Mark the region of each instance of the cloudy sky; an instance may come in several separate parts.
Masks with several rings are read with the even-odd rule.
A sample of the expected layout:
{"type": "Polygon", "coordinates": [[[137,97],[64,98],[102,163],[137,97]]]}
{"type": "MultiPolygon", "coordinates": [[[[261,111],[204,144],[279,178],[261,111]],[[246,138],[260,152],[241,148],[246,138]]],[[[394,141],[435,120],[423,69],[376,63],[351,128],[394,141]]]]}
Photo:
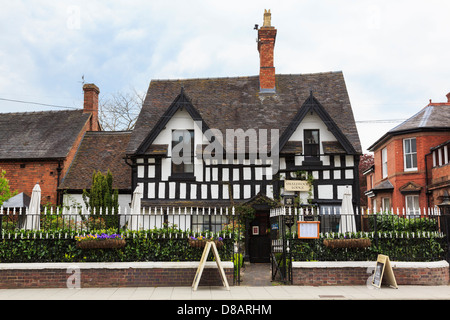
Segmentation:
{"type": "Polygon", "coordinates": [[[259,74],[259,57],[255,41],[257,36],[254,24],[262,25],[264,9],[272,9],[272,23],[278,30],[275,51],[276,73],[292,74],[343,71],[364,150],[386,131],[398,124],[399,119],[407,119],[429,103],[429,99],[443,103],[450,88],[450,67],[449,63],[450,41],[450,1],[440,0],[417,1],[297,0],[218,1],[214,0],[152,0],[101,1],[91,0],[49,0],[9,1],[1,0],[0,21],[0,113],[63,109],[36,104],[7,101],[14,100],[74,108],[82,108],[82,75],[86,83],[96,83],[104,97],[114,93],[135,90],[145,92],[151,79],[251,76],[259,74]]]}

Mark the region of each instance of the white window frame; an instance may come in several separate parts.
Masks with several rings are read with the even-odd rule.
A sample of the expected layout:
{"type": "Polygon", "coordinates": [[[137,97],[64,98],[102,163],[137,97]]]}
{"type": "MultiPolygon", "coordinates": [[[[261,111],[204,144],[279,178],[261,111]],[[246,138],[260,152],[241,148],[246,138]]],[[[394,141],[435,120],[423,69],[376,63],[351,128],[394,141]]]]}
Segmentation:
{"type": "Polygon", "coordinates": [[[444,146],[444,165],[448,164],[449,162],[449,153],[448,155],[449,150],[449,146],[444,146]]]}
{"type": "Polygon", "coordinates": [[[387,148],[383,148],[382,151],[382,178],[387,178],[388,176],[388,172],[387,155],[387,148]]]}
{"type": "Polygon", "coordinates": [[[388,197],[383,197],[382,200],[382,208],[383,212],[389,212],[389,211],[391,208],[391,199],[388,197]]]}
{"type": "Polygon", "coordinates": [[[418,170],[417,166],[417,141],[415,137],[411,138],[409,138],[403,139],[403,151],[404,167],[404,171],[416,171],[418,170]],[[415,140],[416,144],[416,151],[414,152],[412,152],[406,153],[406,143],[408,142],[410,145],[410,150],[412,150],[411,145],[411,141],[414,140],[415,140]],[[413,166],[413,162],[414,156],[415,155],[416,162],[416,166],[415,167],[407,168],[407,160],[406,162],[407,157],[412,157],[411,159],[411,163],[413,166]]]}
{"type": "Polygon", "coordinates": [[[409,195],[405,196],[405,202],[406,214],[409,215],[418,215],[420,212],[420,206],[419,199],[419,195],[409,195]],[[412,208],[411,206],[412,204],[412,208]]]}

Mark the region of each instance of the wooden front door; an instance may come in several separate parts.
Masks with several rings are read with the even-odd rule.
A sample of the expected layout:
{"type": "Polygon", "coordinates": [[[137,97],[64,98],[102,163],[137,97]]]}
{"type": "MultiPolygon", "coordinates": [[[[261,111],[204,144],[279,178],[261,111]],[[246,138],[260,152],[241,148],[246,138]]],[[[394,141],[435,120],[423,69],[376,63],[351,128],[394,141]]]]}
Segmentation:
{"type": "Polygon", "coordinates": [[[258,211],[255,215],[255,219],[251,223],[248,231],[249,243],[249,258],[251,263],[266,263],[270,262],[271,243],[270,240],[270,226],[269,211],[258,211]]]}

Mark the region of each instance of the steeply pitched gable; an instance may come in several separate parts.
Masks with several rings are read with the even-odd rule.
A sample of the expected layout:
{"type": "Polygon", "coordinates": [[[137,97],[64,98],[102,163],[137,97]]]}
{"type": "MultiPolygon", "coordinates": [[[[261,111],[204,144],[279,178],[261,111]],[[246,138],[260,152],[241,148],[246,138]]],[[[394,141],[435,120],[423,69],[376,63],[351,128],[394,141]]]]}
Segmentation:
{"type": "Polygon", "coordinates": [[[201,122],[203,132],[205,132],[208,128],[206,124],[203,120],[198,112],[192,104],[189,98],[184,91],[182,86],[181,92],[170,106],[161,117],[151,131],[143,141],[137,150],[135,154],[145,154],[161,131],[162,131],[170,120],[175,114],[179,110],[183,108],[187,111],[192,118],[194,122],[201,122]]]}
{"type": "Polygon", "coordinates": [[[151,133],[159,130],[154,128],[159,126],[173,107],[174,99],[178,97],[182,86],[189,97],[190,103],[205,124],[204,128],[214,128],[226,133],[226,129],[241,129],[245,131],[249,129],[279,129],[280,137],[290,125],[304,103],[309,97],[312,89],[314,96],[357,153],[362,153],[358,134],[344,79],[342,72],[292,75],[276,75],[276,93],[272,94],[260,93],[259,76],[245,77],[202,79],[172,80],[154,80],[150,84],[145,101],[128,146],[127,154],[132,155],[138,152],[142,152],[143,143],[151,133]]]}
{"type": "Polygon", "coordinates": [[[282,149],[285,145],[294,132],[303,120],[307,114],[311,111],[317,113],[329,130],[335,137],[344,149],[347,154],[355,154],[357,153],[354,147],[343,133],[334,120],[320,103],[314,96],[312,90],[311,93],[307,100],[304,103],[297,113],[289,126],[282,135],[280,139],[280,148],[282,149]]]}

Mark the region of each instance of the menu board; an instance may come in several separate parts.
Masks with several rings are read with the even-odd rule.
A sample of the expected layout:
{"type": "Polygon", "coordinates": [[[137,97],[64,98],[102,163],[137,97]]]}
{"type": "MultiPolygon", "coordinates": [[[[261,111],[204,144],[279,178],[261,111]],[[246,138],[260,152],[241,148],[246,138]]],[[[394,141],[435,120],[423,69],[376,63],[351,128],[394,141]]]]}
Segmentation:
{"type": "Polygon", "coordinates": [[[320,230],[320,222],[318,221],[299,221],[297,222],[298,226],[298,238],[301,239],[317,239],[319,238],[320,230]]]}
{"type": "Polygon", "coordinates": [[[380,288],[382,283],[384,278],[384,282],[390,286],[394,288],[398,288],[392,267],[391,268],[389,257],[384,255],[379,254],[377,258],[377,262],[374,274],[373,276],[372,285],[376,287],[380,288]]]}

